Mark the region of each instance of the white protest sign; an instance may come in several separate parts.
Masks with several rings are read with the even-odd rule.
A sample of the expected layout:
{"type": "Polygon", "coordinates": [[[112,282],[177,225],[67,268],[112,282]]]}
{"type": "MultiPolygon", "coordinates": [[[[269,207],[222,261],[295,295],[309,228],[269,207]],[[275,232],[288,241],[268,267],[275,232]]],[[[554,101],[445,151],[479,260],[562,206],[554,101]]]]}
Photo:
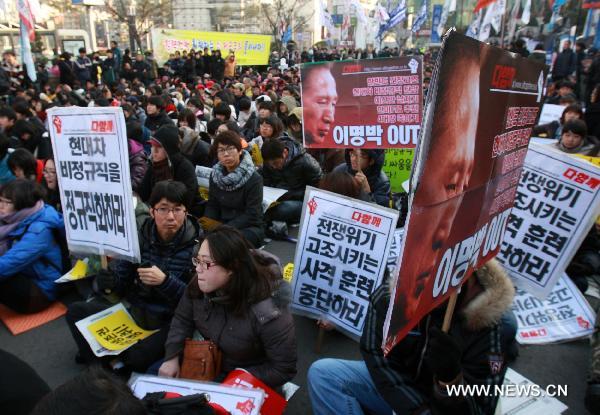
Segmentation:
{"type": "Polygon", "coordinates": [[[562,105],[548,104],[543,104],[542,110],[538,124],[547,124],[560,119],[565,108],[566,107],[562,105]]]}
{"type": "Polygon", "coordinates": [[[592,334],[595,318],[595,314],[584,297],[566,274],[562,275],[548,297],[544,301],[539,299],[523,290],[518,289],[512,307],[518,322],[517,341],[521,344],[544,344],[562,341],[566,341],[588,336],[592,334]]]}
{"type": "Polygon", "coordinates": [[[137,398],[142,399],[147,393],[167,391],[177,393],[184,396],[201,393],[207,393],[210,397],[210,401],[219,405],[233,415],[259,415],[265,396],[261,389],[253,389],[247,388],[222,386],[214,383],[191,381],[193,380],[169,378],[147,375],[134,374],[129,382],[129,386],[133,393],[137,398]]]}
{"type": "Polygon", "coordinates": [[[115,256],[138,262],[140,257],[131,186],[127,137],[122,109],[117,107],[54,107],[47,112],[55,160],[68,244],[72,252],[115,256]]]}
{"type": "MultiPolygon", "coordinates": [[[[512,369],[508,368],[505,375],[503,385],[513,391],[515,396],[508,397],[504,396],[500,396],[498,407],[496,414],[509,415],[556,415],[561,414],[569,408],[557,399],[549,396],[545,394],[543,388],[523,376],[512,369]],[[536,392],[539,391],[539,396],[536,392]]],[[[556,388],[552,392],[559,393],[556,388]]]]}
{"type": "Polygon", "coordinates": [[[390,276],[395,277],[397,271],[399,267],[401,245],[404,232],[404,229],[396,229],[394,232],[394,237],[390,249],[386,265],[390,276]]]}
{"type": "Polygon", "coordinates": [[[209,188],[210,177],[212,170],[211,168],[203,166],[196,166],[195,169],[198,185],[200,187],[207,189],[209,188]]]}
{"type": "Polygon", "coordinates": [[[358,338],[362,332],[367,311],[370,294],[381,284],[398,217],[397,211],[313,188],[308,186],[305,195],[298,241],[295,256],[294,276],[292,281],[293,295],[292,309],[298,313],[317,318],[325,318],[351,337],[358,338]]]}
{"type": "Polygon", "coordinates": [[[584,160],[572,157],[549,146],[530,144],[516,193],[514,206],[509,219],[501,249],[497,258],[506,268],[516,285],[541,298],[545,298],[552,290],[600,212],[600,169],[584,160]]]}
{"type": "Polygon", "coordinates": [[[289,190],[265,186],[263,188],[263,198],[262,207],[264,212],[275,202],[289,190]]]}

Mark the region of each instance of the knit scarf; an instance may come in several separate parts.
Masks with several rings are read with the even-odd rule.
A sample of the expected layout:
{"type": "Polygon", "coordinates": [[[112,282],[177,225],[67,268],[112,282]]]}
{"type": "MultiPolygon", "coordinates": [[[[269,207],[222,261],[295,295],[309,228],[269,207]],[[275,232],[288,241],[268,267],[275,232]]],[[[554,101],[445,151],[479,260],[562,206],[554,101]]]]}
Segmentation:
{"type": "Polygon", "coordinates": [[[255,167],[252,161],[250,154],[245,151],[242,152],[242,157],[239,164],[234,171],[227,173],[227,169],[220,162],[212,169],[211,178],[220,189],[226,191],[234,191],[244,186],[255,172],[255,167]]]}
{"type": "Polygon", "coordinates": [[[11,232],[17,228],[22,221],[42,209],[44,205],[44,202],[40,200],[32,207],[23,209],[7,215],[0,215],[0,256],[4,255],[8,250],[8,246],[10,238],[8,236],[11,232]]]}

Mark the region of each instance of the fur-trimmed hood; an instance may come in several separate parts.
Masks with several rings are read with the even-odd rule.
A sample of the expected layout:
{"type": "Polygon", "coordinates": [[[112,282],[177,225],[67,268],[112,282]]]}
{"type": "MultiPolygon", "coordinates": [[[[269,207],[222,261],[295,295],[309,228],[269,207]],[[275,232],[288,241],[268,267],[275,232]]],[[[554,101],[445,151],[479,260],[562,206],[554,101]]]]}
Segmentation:
{"type": "Polygon", "coordinates": [[[466,328],[471,331],[475,331],[490,327],[499,322],[503,313],[510,308],[515,294],[515,290],[512,282],[503,267],[496,259],[492,259],[476,272],[476,276],[483,290],[466,304],[460,311],[460,315],[463,319],[466,328]]]}

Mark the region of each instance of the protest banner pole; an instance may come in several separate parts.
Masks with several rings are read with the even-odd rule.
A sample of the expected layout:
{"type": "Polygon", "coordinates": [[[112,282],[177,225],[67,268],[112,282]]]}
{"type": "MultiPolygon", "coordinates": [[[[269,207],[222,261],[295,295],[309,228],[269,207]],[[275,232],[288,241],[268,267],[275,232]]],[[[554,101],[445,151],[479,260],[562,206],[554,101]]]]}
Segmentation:
{"type": "Polygon", "coordinates": [[[325,332],[325,330],[323,327],[319,327],[319,331],[318,333],[317,340],[315,348],[315,352],[318,354],[320,354],[325,332]]]}
{"type": "Polygon", "coordinates": [[[445,314],[442,327],[442,331],[446,334],[449,330],[453,314],[457,300],[458,295],[458,291],[455,291],[450,297],[448,303],[445,314]]]}

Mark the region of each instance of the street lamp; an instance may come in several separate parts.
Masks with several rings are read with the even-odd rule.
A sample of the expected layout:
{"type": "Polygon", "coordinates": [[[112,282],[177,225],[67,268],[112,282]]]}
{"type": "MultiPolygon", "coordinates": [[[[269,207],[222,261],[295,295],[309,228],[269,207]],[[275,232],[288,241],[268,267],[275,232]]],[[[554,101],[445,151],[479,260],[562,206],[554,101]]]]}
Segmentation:
{"type": "Polygon", "coordinates": [[[135,25],[136,9],[136,5],[135,0],[131,0],[130,5],[128,9],[128,21],[129,31],[130,47],[131,55],[134,56],[135,54],[135,25]]]}

